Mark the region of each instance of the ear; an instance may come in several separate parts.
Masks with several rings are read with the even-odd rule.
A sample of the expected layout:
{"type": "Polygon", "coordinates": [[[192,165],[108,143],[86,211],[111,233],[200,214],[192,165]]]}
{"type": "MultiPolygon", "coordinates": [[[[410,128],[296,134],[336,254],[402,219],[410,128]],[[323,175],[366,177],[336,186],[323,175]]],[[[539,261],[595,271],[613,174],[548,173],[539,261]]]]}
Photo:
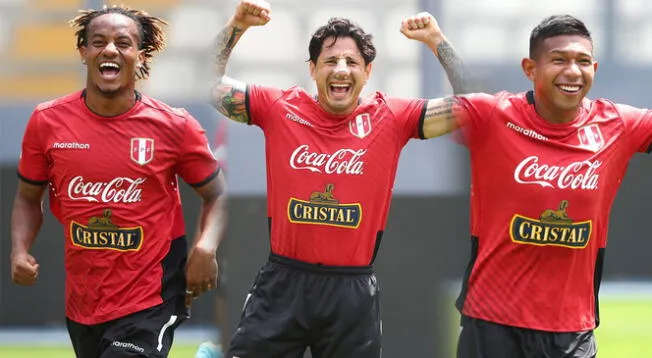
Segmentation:
{"type": "Polygon", "coordinates": [[[84,46],[82,46],[78,48],[78,50],[81,60],[82,64],[85,64],[85,57],[87,50],[88,49],[84,46]]]}
{"type": "Polygon", "coordinates": [[[312,79],[316,81],[316,66],[314,62],[312,61],[311,60],[309,64],[310,70],[310,74],[312,79]]]}
{"type": "Polygon", "coordinates": [[[144,50],[140,50],[138,54],[138,60],[137,67],[140,67],[144,65],[145,61],[145,57],[144,50]]]}
{"type": "Polygon", "coordinates": [[[373,67],[371,62],[365,66],[365,70],[367,81],[370,77],[372,72],[372,67],[373,67]]]}
{"type": "Polygon", "coordinates": [[[527,78],[531,81],[535,81],[534,80],[536,73],[536,62],[533,60],[529,58],[523,58],[521,63],[522,69],[527,78]]]}
{"type": "Polygon", "coordinates": [[[598,69],[598,62],[596,61],[594,61],[593,65],[594,69],[594,73],[596,73],[598,69]]]}

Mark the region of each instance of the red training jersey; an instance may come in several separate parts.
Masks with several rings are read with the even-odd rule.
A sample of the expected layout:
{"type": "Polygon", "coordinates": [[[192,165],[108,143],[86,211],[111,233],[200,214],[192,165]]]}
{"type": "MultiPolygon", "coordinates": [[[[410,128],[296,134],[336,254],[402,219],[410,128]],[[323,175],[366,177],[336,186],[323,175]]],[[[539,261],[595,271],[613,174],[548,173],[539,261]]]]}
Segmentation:
{"type": "Polygon", "coordinates": [[[218,174],[218,164],[211,152],[204,131],[196,120],[185,110],[172,108],[145,95],[126,113],[113,117],[98,116],[88,109],[84,102],[84,92],[81,91],[37,106],[28,123],[24,137],[18,171],[20,178],[32,184],[49,184],[50,204],[52,212],[65,228],[66,314],[71,320],[84,324],[97,324],[118,318],[159,304],[169,297],[184,294],[185,285],[184,280],[183,265],[171,266],[171,257],[175,257],[179,264],[186,253],[186,245],[175,245],[181,252],[171,252],[172,241],[185,235],[185,231],[178,188],[177,175],[191,185],[201,186],[218,174]]]}
{"type": "Polygon", "coordinates": [[[335,116],[323,110],[316,100],[301,89],[296,87],[285,90],[250,85],[247,92],[247,107],[251,123],[263,129],[266,141],[267,196],[271,230],[271,249],[273,253],[308,263],[336,266],[364,266],[372,264],[386,223],[399,155],[408,140],[419,136],[426,104],[425,100],[408,100],[389,97],[376,93],[361,101],[353,113],[345,116],[335,116]]]}
{"type": "Polygon", "coordinates": [[[469,149],[471,158],[471,229],[474,251],[466,287],[458,302],[463,314],[501,324],[532,329],[557,332],[571,332],[591,330],[596,327],[597,291],[601,277],[603,251],[606,245],[610,208],[633,153],[648,151],[652,140],[652,120],[648,111],[614,103],[607,100],[583,100],[579,116],[567,124],[553,124],[541,118],[535,110],[533,92],[514,94],[502,92],[495,95],[475,94],[458,97],[469,121],[464,128],[455,134],[469,149]]]}

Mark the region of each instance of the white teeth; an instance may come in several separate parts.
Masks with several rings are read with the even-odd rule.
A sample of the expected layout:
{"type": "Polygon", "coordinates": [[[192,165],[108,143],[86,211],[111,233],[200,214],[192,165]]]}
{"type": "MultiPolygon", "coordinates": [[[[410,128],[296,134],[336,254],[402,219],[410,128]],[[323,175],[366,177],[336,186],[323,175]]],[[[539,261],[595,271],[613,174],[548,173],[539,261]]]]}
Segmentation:
{"type": "Polygon", "coordinates": [[[572,86],[560,85],[559,87],[565,91],[573,92],[578,91],[579,91],[580,87],[581,86],[572,86]]]}
{"type": "Polygon", "coordinates": [[[342,84],[333,84],[330,86],[340,88],[348,88],[349,86],[350,85],[342,84]]]}
{"type": "Polygon", "coordinates": [[[100,64],[100,69],[109,68],[114,68],[119,70],[120,66],[116,63],[110,62],[105,62],[100,64]]]}

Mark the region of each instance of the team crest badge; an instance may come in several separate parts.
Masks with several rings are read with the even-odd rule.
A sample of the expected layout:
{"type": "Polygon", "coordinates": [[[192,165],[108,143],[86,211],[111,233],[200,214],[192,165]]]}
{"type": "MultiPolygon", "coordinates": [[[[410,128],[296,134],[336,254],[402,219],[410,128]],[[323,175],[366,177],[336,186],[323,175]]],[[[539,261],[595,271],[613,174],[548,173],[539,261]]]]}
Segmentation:
{"type": "Polygon", "coordinates": [[[354,119],[349,121],[349,129],[351,133],[355,136],[359,138],[363,138],[367,136],[371,132],[372,128],[370,115],[367,113],[357,115],[354,119]]]}
{"type": "Polygon", "coordinates": [[[154,154],[154,140],[150,138],[131,138],[131,159],[138,164],[142,166],[152,161],[154,154]]]}
{"type": "Polygon", "coordinates": [[[578,129],[578,134],[580,145],[583,148],[596,152],[604,146],[604,140],[598,125],[596,124],[590,124],[592,125],[585,126],[578,129]]]}

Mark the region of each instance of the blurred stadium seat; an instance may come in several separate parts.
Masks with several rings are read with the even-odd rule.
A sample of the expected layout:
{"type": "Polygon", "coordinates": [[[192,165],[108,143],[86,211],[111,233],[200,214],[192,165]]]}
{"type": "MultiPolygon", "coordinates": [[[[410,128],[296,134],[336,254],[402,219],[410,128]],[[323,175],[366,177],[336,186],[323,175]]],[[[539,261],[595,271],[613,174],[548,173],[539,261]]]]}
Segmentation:
{"type": "MultiPolygon", "coordinates": [[[[3,65],[0,71],[0,95],[5,103],[17,100],[32,102],[57,97],[82,88],[85,74],[76,49],[74,30],[66,22],[76,16],[78,10],[90,8],[88,0],[0,0],[0,54],[3,59],[3,65]]],[[[108,5],[125,4],[133,8],[147,10],[151,15],[166,17],[181,4],[181,0],[109,0],[102,2],[108,5]]],[[[184,35],[185,40],[194,40],[191,36],[184,35]]],[[[163,75],[163,79],[170,77],[163,75]]]]}
{"type": "MultiPolygon", "coordinates": [[[[308,30],[305,35],[307,39],[319,27],[327,23],[328,20],[333,17],[342,17],[350,19],[352,22],[357,24],[364,29],[364,31],[372,34],[376,34],[379,28],[378,21],[374,12],[364,8],[349,8],[332,6],[334,7],[321,7],[312,12],[308,21],[308,30]]],[[[308,41],[303,42],[306,49],[307,49],[308,41]]]]}
{"type": "MultiPolygon", "coordinates": [[[[259,70],[250,70],[234,73],[234,77],[239,79],[248,83],[253,83],[268,86],[272,86],[282,88],[288,88],[297,85],[303,85],[298,78],[284,71],[271,71],[268,69],[261,69],[259,70]]],[[[308,74],[308,65],[306,64],[305,74],[308,74]]]]}
{"type": "Polygon", "coordinates": [[[15,29],[13,43],[9,50],[9,57],[22,63],[33,62],[36,64],[43,64],[47,63],[51,64],[63,61],[70,63],[74,61],[79,61],[79,55],[77,54],[74,34],[74,30],[65,23],[24,23],[15,29]]]}
{"type": "Polygon", "coordinates": [[[637,17],[648,14],[652,9],[652,3],[647,0],[616,0],[616,5],[614,8],[621,14],[627,17],[637,17]]]}
{"type": "Polygon", "coordinates": [[[210,48],[211,42],[215,37],[222,25],[217,10],[211,7],[199,5],[181,5],[171,10],[167,19],[169,24],[168,33],[168,40],[169,48],[173,50],[198,50],[203,52],[210,48]]]}
{"type": "Polygon", "coordinates": [[[75,47],[74,30],[68,26],[67,20],[75,16],[76,12],[83,4],[83,0],[64,0],[50,1],[46,0],[12,1],[9,7],[7,0],[0,0],[0,6],[7,22],[3,21],[3,29],[6,33],[5,40],[0,48],[3,64],[0,74],[0,95],[3,101],[9,102],[17,100],[31,101],[48,99],[79,89],[82,82],[82,70],[75,47]]]}
{"type": "Polygon", "coordinates": [[[421,84],[422,76],[419,70],[413,67],[405,67],[403,68],[397,68],[390,73],[387,77],[384,86],[378,90],[380,90],[394,96],[406,98],[417,98],[421,97],[421,84]]]}
{"type": "Polygon", "coordinates": [[[409,40],[400,32],[400,28],[402,20],[407,17],[417,13],[419,9],[413,6],[400,6],[392,9],[384,13],[382,23],[387,25],[383,27],[382,32],[372,34],[379,39],[384,39],[384,41],[377,41],[379,56],[387,57],[394,60],[415,64],[417,63],[420,55],[420,50],[422,45],[415,41],[409,40]]]}
{"type": "Polygon", "coordinates": [[[273,11],[273,20],[268,23],[263,30],[262,28],[253,29],[244,36],[234,50],[232,56],[234,61],[245,63],[258,62],[271,64],[294,62],[307,59],[307,44],[306,37],[302,35],[300,26],[291,10],[277,7],[273,11]]]}
{"type": "Polygon", "coordinates": [[[46,10],[50,11],[55,10],[69,11],[71,9],[81,9],[86,7],[84,5],[85,1],[83,0],[29,0],[31,8],[41,10],[46,10]]]}
{"type": "Polygon", "coordinates": [[[81,70],[76,72],[72,71],[64,71],[60,73],[46,72],[41,71],[32,73],[26,72],[8,75],[6,74],[0,76],[0,97],[3,101],[24,100],[30,101],[39,100],[43,100],[56,97],[77,90],[81,88],[82,78],[81,70]]]}
{"type": "Polygon", "coordinates": [[[6,45],[9,40],[10,36],[9,27],[8,29],[7,21],[3,13],[0,13],[0,54],[4,53],[6,45]]]}
{"type": "MultiPolygon", "coordinates": [[[[198,99],[201,90],[198,85],[199,75],[192,59],[186,56],[169,56],[156,58],[152,66],[149,79],[141,83],[144,92],[151,96],[164,100],[175,99],[198,99]]],[[[208,94],[207,86],[205,93],[208,94]]]]}
{"type": "Polygon", "coordinates": [[[168,11],[178,5],[183,1],[179,0],[105,0],[104,3],[108,5],[119,5],[123,4],[129,7],[134,9],[143,10],[153,15],[157,16],[168,11]]]}
{"type": "Polygon", "coordinates": [[[461,33],[457,36],[461,39],[456,47],[467,57],[472,58],[482,58],[491,61],[495,60],[499,61],[505,59],[510,52],[510,49],[514,50],[523,50],[513,46],[513,43],[508,41],[509,28],[507,28],[502,24],[497,24],[492,21],[477,21],[468,24],[461,29],[461,33]]]}

